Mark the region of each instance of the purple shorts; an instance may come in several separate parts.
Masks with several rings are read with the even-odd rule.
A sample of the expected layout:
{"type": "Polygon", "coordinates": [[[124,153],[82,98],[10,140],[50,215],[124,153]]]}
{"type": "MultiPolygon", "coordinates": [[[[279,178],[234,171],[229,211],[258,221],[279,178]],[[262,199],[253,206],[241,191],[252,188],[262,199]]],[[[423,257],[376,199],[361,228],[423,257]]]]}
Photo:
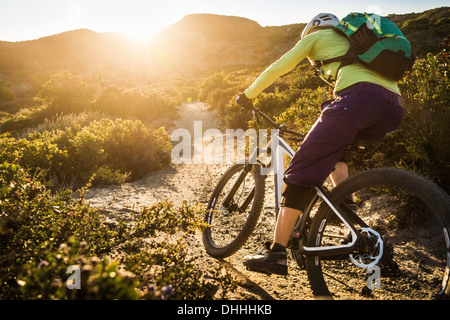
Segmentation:
{"type": "Polygon", "coordinates": [[[395,93],[378,85],[362,82],[351,86],[337,93],[337,98],[329,106],[325,108],[296,153],[285,172],[284,183],[310,188],[322,183],[334,169],[335,165],[341,158],[346,148],[357,140],[373,143],[381,142],[388,133],[398,128],[403,118],[405,110],[403,98],[395,93]]]}

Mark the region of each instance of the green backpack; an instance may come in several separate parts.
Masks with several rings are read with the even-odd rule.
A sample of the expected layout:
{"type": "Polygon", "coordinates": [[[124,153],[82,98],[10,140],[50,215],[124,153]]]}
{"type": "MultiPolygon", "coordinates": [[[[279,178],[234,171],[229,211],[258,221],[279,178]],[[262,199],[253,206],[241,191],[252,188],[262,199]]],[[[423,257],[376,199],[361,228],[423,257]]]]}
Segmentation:
{"type": "Polygon", "coordinates": [[[404,75],[405,71],[410,70],[414,62],[415,58],[412,52],[410,43],[396,25],[388,19],[375,14],[359,13],[350,13],[333,29],[347,37],[350,43],[350,47],[348,51],[345,55],[321,61],[312,61],[313,66],[317,68],[332,62],[341,61],[340,68],[357,61],[382,74],[396,81],[400,80],[404,75]]]}

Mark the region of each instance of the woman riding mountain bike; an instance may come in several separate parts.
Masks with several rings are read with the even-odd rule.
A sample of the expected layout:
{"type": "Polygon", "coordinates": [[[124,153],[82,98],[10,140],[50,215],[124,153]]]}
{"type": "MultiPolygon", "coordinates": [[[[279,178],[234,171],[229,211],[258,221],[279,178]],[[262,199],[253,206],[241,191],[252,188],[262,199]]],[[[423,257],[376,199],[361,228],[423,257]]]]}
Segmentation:
{"type": "MultiPolygon", "coordinates": [[[[395,81],[357,61],[343,66],[338,60],[320,65],[319,75],[327,82],[334,86],[335,99],[324,104],[322,113],[295,154],[285,172],[280,211],[279,211],[271,246],[262,254],[249,255],[243,264],[249,269],[260,272],[284,275],[288,273],[286,248],[297,221],[304,210],[314,192],[314,186],[321,184],[329,175],[334,185],[337,185],[348,177],[348,167],[341,159],[346,148],[359,139],[373,144],[383,140],[386,134],[397,129],[403,118],[405,111],[404,101],[395,81]]],[[[341,22],[334,14],[322,13],[312,19],[303,31],[300,41],[288,52],[264,71],[248,89],[237,97],[236,102],[242,107],[250,107],[252,99],[273,83],[277,78],[293,69],[296,65],[306,58],[311,61],[323,61],[344,55],[349,51],[350,45],[348,38],[332,29],[341,22]]]]}

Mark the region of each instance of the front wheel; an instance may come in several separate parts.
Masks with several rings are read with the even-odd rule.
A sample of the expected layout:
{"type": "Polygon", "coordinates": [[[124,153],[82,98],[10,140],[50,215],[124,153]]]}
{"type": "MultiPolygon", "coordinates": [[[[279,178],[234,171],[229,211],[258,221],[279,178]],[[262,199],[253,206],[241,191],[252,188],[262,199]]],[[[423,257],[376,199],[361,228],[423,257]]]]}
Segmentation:
{"type": "Polygon", "coordinates": [[[264,200],[265,184],[265,177],[261,174],[259,165],[252,165],[249,171],[245,173],[244,164],[235,164],[226,171],[216,187],[209,201],[204,219],[208,226],[203,233],[203,242],[207,253],[216,258],[224,258],[233,254],[242,247],[253,231],[255,227],[261,212],[264,200]]]}
{"type": "MultiPolygon", "coordinates": [[[[323,257],[307,256],[307,271],[314,295],[321,298],[352,299],[391,299],[402,300],[411,299],[420,300],[450,297],[450,287],[448,283],[450,252],[449,230],[450,224],[450,198],[442,189],[428,179],[406,170],[390,168],[382,168],[366,171],[352,177],[336,187],[331,193],[331,197],[340,207],[348,209],[349,197],[354,198],[352,208],[363,221],[361,229],[366,241],[365,245],[350,255],[323,257]],[[375,265],[371,266],[371,261],[378,261],[375,265]],[[360,268],[364,263],[366,268],[360,268]]],[[[322,204],[312,222],[308,242],[309,246],[331,246],[345,244],[352,240],[349,230],[331,211],[327,205],[322,204]]]]}

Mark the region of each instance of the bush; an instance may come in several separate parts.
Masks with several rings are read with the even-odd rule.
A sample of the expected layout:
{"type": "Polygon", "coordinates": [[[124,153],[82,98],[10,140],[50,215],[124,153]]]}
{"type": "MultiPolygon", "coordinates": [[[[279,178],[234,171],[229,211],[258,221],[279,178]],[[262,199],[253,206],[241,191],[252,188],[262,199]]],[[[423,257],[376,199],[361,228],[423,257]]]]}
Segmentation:
{"type": "Polygon", "coordinates": [[[17,281],[18,287],[15,287],[19,299],[25,299],[60,300],[73,299],[97,300],[100,299],[138,299],[139,296],[136,290],[137,283],[133,274],[120,269],[117,262],[110,263],[107,259],[100,259],[96,257],[85,257],[83,254],[85,250],[86,243],[79,244],[74,238],[70,238],[68,244],[62,243],[58,249],[53,252],[48,250],[42,260],[38,261],[29,262],[23,265],[21,270],[17,277],[17,281]],[[80,278],[79,283],[73,283],[70,271],[76,269],[80,271],[80,278]],[[79,284],[79,290],[74,286],[79,284]]]}
{"type": "Polygon", "coordinates": [[[113,169],[107,165],[99,167],[96,171],[91,177],[92,185],[95,186],[118,185],[122,184],[130,179],[130,173],[124,173],[120,170],[116,169],[113,169]]]}
{"type": "Polygon", "coordinates": [[[194,257],[189,257],[187,247],[183,240],[189,234],[193,234],[197,230],[201,230],[206,226],[201,219],[203,210],[190,207],[185,204],[178,208],[174,208],[173,204],[169,202],[162,202],[145,209],[139,214],[137,222],[132,234],[132,238],[149,237],[155,239],[164,232],[165,237],[159,241],[153,240],[146,249],[142,250],[135,254],[124,255],[122,262],[128,270],[140,275],[138,279],[139,283],[144,285],[140,287],[145,296],[155,298],[165,295],[164,288],[168,289],[169,285],[172,293],[171,299],[213,299],[219,286],[222,290],[222,297],[236,288],[236,282],[233,281],[228,273],[222,274],[222,267],[217,266],[210,270],[215,279],[221,279],[217,282],[208,281],[196,265],[194,257]],[[178,241],[173,239],[179,233],[178,241]]]}
{"type": "Polygon", "coordinates": [[[448,148],[450,141],[450,129],[448,125],[450,121],[450,108],[448,104],[450,100],[450,59],[447,52],[443,50],[438,54],[428,54],[426,58],[418,59],[415,64],[413,70],[409,72],[400,85],[404,95],[408,100],[407,113],[403,125],[393,138],[398,144],[401,151],[402,158],[396,158],[396,162],[401,162],[403,166],[422,173],[432,178],[443,186],[448,188],[450,177],[449,169],[450,163],[450,152],[448,148]]]}
{"type": "Polygon", "coordinates": [[[53,75],[42,87],[35,99],[43,105],[49,106],[54,114],[63,113],[69,114],[70,113],[78,113],[89,109],[94,92],[92,87],[87,84],[82,77],[73,75],[71,72],[65,71],[53,75]]]}
{"type": "Polygon", "coordinates": [[[109,222],[96,210],[84,204],[84,188],[79,200],[75,201],[69,191],[52,193],[18,166],[4,162],[0,168],[0,299],[209,299],[214,298],[218,289],[222,288],[222,297],[235,288],[236,284],[228,273],[222,273],[222,268],[218,263],[205,273],[197,268],[196,257],[189,256],[185,240],[187,234],[195,233],[204,227],[202,210],[184,205],[178,208],[167,202],[154,205],[136,214],[136,223],[109,222]],[[77,284],[70,271],[76,268],[80,271],[79,278],[80,289],[71,289],[66,284],[77,284]]]}
{"type": "Polygon", "coordinates": [[[221,72],[213,74],[205,79],[201,83],[198,95],[198,99],[208,104],[211,109],[217,111],[219,117],[228,128],[240,128],[245,127],[248,120],[250,119],[246,112],[242,111],[239,106],[236,105],[235,100],[237,95],[245,90],[251,83],[251,77],[252,73],[247,70],[243,70],[241,71],[233,72],[229,73],[221,72]]]}
{"type": "MultiPolygon", "coordinates": [[[[174,89],[170,90],[143,89],[136,87],[124,87],[116,85],[104,86],[96,81],[88,81],[67,71],[53,74],[40,90],[34,99],[36,105],[29,105],[11,116],[4,119],[0,122],[0,132],[18,132],[35,127],[52,120],[56,122],[64,115],[76,115],[82,113],[100,113],[107,117],[133,119],[161,126],[177,118],[176,106],[180,103],[181,93],[174,89]]],[[[4,95],[4,99],[14,101],[12,96],[4,89],[2,94],[0,85],[0,101],[4,95]]]]}
{"type": "Polygon", "coordinates": [[[321,112],[320,106],[323,102],[332,98],[332,95],[328,89],[329,88],[320,87],[315,89],[304,89],[300,91],[298,97],[295,94],[296,100],[289,102],[289,107],[284,109],[285,111],[281,112],[276,118],[280,123],[286,124],[290,128],[298,131],[302,133],[307,133],[311,128],[317,119],[321,112]]]}
{"type": "Polygon", "coordinates": [[[169,164],[171,147],[169,137],[164,128],[153,130],[147,128],[139,121],[134,121],[117,119],[106,133],[103,148],[106,154],[106,163],[110,165],[113,169],[122,170],[126,172],[130,172],[132,178],[136,179],[153,170],[160,169],[162,165],[169,164]]]}
{"type": "Polygon", "coordinates": [[[19,288],[23,283],[19,281],[18,275],[28,271],[30,265],[35,265],[44,260],[48,252],[54,252],[58,247],[72,236],[90,243],[92,252],[101,253],[109,252],[116,243],[115,241],[123,241],[122,234],[124,225],[112,228],[100,220],[97,212],[81,203],[73,200],[70,192],[64,192],[52,194],[38,181],[29,177],[19,166],[5,163],[0,166],[0,185],[2,186],[0,196],[0,257],[0,280],[2,284],[0,291],[0,298],[15,298],[20,297],[19,288]]]}
{"type": "Polygon", "coordinates": [[[118,183],[127,179],[136,179],[153,170],[157,169],[166,164],[170,163],[170,156],[171,146],[169,137],[164,128],[153,130],[144,126],[143,122],[119,119],[113,120],[105,118],[99,121],[94,121],[89,125],[82,127],[76,123],[65,130],[34,132],[28,134],[26,138],[18,139],[3,134],[0,141],[0,162],[7,161],[19,164],[26,170],[33,174],[39,173],[45,181],[55,186],[65,186],[82,185],[89,181],[93,174],[97,174],[97,178],[92,181],[96,184],[103,184],[109,182],[118,183]]]}
{"type": "MultiPolygon", "coordinates": [[[[246,128],[251,118],[248,112],[243,110],[234,102],[237,95],[247,89],[254,79],[256,75],[246,71],[234,72],[227,74],[224,72],[214,74],[204,80],[200,87],[199,99],[209,104],[224,119],[228,128],[246,128]]],[[[327,100],[331,94],[331,90],[326,88],[324,83],[319,77],[315,76],[313,68],[307,65],[301,64],[290,72],[283,76],[257,96],[253,101],[256,107],[257,107],[270,116],[276,116],[285,111],[297,102],[303,94],[305,90],[319,90],[323,96],[323,100],[327,100]]],[[[316,102],[319,106],[322,101],[317,100],[316,102]]]]}
{"type": "Polygon", "coordinates": [[[439,54],[434,54],[428,53],[425,58],[417,59],[412,70],[406,76],[400,84],[404,96],[407,97],[410,101],[414,101],[420,104],[425,108],[427,112],[438,112],[448,107],[448,101],[450,101],[450,83],[449,76],[450,66],[449,68],[450,58],[446,50],[442,50],[439,54]]]}
{"type": "Polygon", "coordinates": [[[3,120],[0,125],[0,133],[11,132],[18,132],[24,129],[33,127],[38,125],[44,122],[55,115],[51,109],[47,105],[43,105],[38,107],[32,108],[22,108],[16,113],[12,116],[4,119],[3,120]]]}
{"type": "Polygon", "coordinates": [[[149,121],[153,122],[176,118],[176,114],[177,97],[170,97],[162,92],[150,91],[146,93],[142,90],[138,88],[125,88],[115,85],[102,88],[100,94],[93,102],[91,106],[92,110],[116,117],[138,119],[144,121],[149,121]]]}
{"type": "Polygon", "coordinates": [[[10,90],[11,85],[3,81],[0,81],[0,107],[2,107],[2,108],[7,105],[15,102],[16,100],[16,96],[13,91],[10,90]]]}
{"type": "Polygon", "coordinates": [[[411,20],[404,22],[401,28],[403,32],[408,33],[413,31],[429,29],[431,25],[431,20],[427,17],[422,17],[424,18],[419,18],[412,20],[411,20]]]}
{"type": "Polygon", "coordinates": [[[231,77],[224,72],[220,72],[212,75],[207,78],[201,83],[200,88],[198,95],[198,99],[208,104],[212,108],[217,111],[222,118],[225,114],[225,107],[228,102],[233,95],[239,93],[237,88],[235,86],[235,82],[231,80],[231,77]]]}

